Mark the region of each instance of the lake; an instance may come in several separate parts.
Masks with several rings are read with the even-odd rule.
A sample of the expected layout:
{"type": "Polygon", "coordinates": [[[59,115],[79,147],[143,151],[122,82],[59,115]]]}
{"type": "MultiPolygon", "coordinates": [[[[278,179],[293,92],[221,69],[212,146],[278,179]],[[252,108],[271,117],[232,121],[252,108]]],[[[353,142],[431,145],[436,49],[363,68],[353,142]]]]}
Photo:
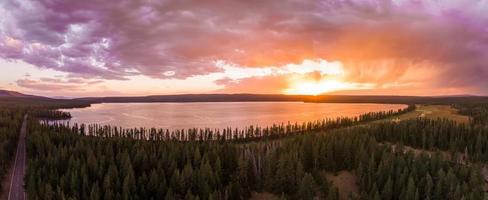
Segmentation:
{"type": "Polygon", "coordinates": [[[78,123],[112,125],[128,128],[138,127],[172,129],[201,128],[224,128],[228,127],[237,128],[243,128],[250,125],[267,126],[275,124],[302,122],[326,119],[326,118],[349,117],[359,116],[363,113],[396,110],[407,107],[406,105],[396,104],[355,104],[325,103],[281,102],[200,102],[196,103],[110,103],[94,104],[90,107],[85,108],[67,109],[62,110],[71,113],[72,117],[70,124],[78,123]]]}

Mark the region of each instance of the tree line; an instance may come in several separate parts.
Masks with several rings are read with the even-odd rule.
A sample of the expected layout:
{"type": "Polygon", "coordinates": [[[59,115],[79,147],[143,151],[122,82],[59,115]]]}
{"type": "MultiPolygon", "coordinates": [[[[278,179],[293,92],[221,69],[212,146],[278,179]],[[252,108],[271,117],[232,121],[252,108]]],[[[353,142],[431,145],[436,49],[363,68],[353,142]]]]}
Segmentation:
{"type": "MultiPolygon", "coordinates": [[[[328,119],[306,122],[300,124],[296,123],[278,124],[266,127],[252,126],[242,129],[234,129],[230,128],[220,129],[198,129],[194,128],[170,130],[169,129],[143,128],[124,128],[116,126],[94,124],[84,125],[73,124],[70,131],[83,135],[102,137],[123,137],[146,140],[157,140],[202,141],[208,141],[212,140],[223,141],[234,140],[242,142],[246,142],[264,139],[276,139],[288,136],[304,134],[312,132],[316,132],[357,125],[396,116],[415,110],[415,105],[410,105],[403,109],[366,113],[356,117],[339,117],[335,119],[328,119]]],[[[55,128],[64,128],[71,125],[63,122],[59,123],[43,123],[47,126],[55,128]]],[[[47,114],[59,114],[55,112],[44,113],[47,114]]],[[[52,116],[51,119],[58,117],[52,116]]]]}
{"type": "Polygon", "coordinates": [[[58,110],[48,109],[36,109],[29,111],[30,115],[35,116],[36,119],[41,120],[47,121],[54,120],[65,120],[70,119],[72,118],[71,113],[58,110]]]}
{"type": "Polygon", "coordinates": [[[455,104],[454,107],[458,109],[461,114],[470,116],[473,123],[487,125],[488,123],[488,104],[484,103],[467,104],[465,103],[463,104],[455,104]]]}

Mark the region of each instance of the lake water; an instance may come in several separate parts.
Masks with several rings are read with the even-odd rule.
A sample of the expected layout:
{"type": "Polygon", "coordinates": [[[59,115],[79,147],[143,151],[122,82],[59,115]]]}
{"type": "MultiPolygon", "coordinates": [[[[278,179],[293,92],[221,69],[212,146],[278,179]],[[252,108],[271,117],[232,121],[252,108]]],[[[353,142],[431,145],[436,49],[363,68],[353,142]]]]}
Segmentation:
{"type": "Polygon", "coordinates": [[[71,113],[72,117],[69,123],[102,124],[108,124],[128,128],[139,127],[172,129],[199,128],[224,128],[228,127],[237,128],[243,128],[251,125],[268,126],[273,124],[290,123],[320,120],[328,118],[347,117],[351,117],[358,116],[365,113],[372,112],[395,110],[406,107],[406,105],[394,104],[354,104],[320,103],[284,102],[213,102],[209,103],[113,103],[93,104],[90,108],[70,109],[63,110],[71,113]]]}

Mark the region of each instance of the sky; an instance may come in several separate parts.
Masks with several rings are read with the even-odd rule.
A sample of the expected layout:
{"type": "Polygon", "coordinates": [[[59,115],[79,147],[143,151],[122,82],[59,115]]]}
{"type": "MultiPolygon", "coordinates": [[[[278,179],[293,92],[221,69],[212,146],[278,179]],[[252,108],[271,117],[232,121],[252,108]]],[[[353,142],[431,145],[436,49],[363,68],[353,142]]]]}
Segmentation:
{"type": "Polygon", "coordinates": [[[116,2],[103,0],[1,0],[0,5],[0,89],[14,90],[26,93],[56,97],[107,96],[123,96],[194,93],[327,94],[377,95],[488,95],[488,0],[317,0],[311,1],[289,0],[163,0],[120,0],[116,2]]]}

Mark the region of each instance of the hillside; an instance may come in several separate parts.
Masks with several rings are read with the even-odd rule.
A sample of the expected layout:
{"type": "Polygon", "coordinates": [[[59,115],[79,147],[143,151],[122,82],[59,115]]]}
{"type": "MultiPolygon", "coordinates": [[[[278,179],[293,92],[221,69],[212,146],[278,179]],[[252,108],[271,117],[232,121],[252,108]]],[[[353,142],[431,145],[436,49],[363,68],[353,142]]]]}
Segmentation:
{"type": "Polygon", "coordinates": [[[13,107],[26,106],[33,107],[35,106],[47,108],[69,108],[82,107],[86,107],[90,106],[90,103],[85,101],[76,100],[56,99],[40,96],[31,95],[25,94],[19,92],[6,90],[0,90],[0,104],[5,107],[13,107]]]}
{"type": "Polygon", "coordinates": [[[272,94],[188,94],[166,95],[138,96],[103,97],[88,97],[71,99],[59,98],[51,98],[25,94],[19,92],[6,90],[0,90],[0,98],[5,99],[13,99],[22,98],[42,100],[56,100],[92,103],[128,103],[137,102],[141,103],[164,102],[244,102],[267,101],[284,101],[289,102],[293,101],[300,102],[327,103],[381,103],[404,104],[445,104],[468,103],[483,103],[488,102],[488,97],[480,96],[435,96],[431,97],[419,96],[374,96],[352,95],[294,95],[272,94]]]}
{"type": "Polygon", "coordinates": [[[0,90],[0,97],[35,97],[31,95],[28,95],[14,91],[4,90],[0,90]]]}

